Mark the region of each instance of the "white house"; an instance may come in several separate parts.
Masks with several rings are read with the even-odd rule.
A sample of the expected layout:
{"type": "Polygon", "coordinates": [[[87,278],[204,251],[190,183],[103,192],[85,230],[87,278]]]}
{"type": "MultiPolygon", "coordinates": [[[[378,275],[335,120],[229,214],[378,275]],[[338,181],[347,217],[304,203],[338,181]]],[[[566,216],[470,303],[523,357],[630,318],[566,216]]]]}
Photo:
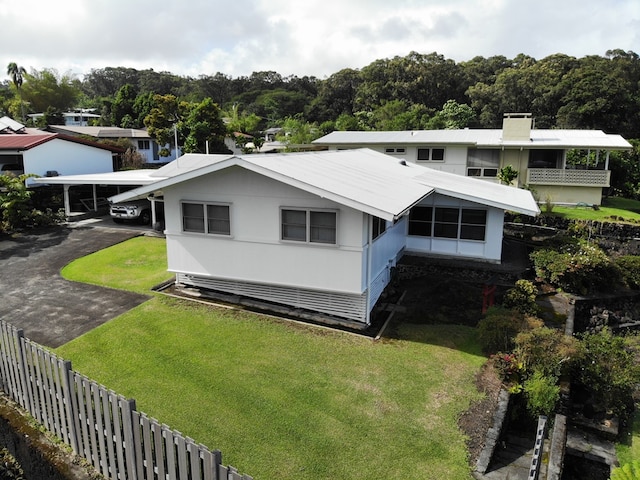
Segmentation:
{"type": "Polygon", "coordinates": [[[117,157],[123,153],[122,149],[72,137],[29,128],[4,116],[0,121],[0,165],[11,165],[14,173],[23,173],[41,176],[73,175],[106,172],[113,172],[117,163],[117,157]]]}
{"type": "Polygon", "coordinates": [[[535,192],[540,202],[550,201],[559,204],[572,204],[585,203],[595,205],[601,204],[603,188],[610,187],[609,152],[616,150],[629,150],[633,147],[620,135],[608,134],[598,130],[540,130],[533,128],[533,120],[530,114],[505,114],[502,129],[473,129],[406,131],[335,131],[314,141],[315,145],[327,147],[331,150],[354,148],[370,148],[410,162],[463,176],[471,176],[495,183],[501,168],[510,165],[519,173],[514,183],[518,187],[526,186],[535,192]]]}
{"type": "Polygon", "coordinates": [[[161,164],[169,162],[176,159],[178,154],[174,146],[169,144],[165,146],[169,151],[169,155],[165,157],[159,155],[160,147],[150,136],[146,129],[138,129],[114,127],[96,126],[77,126],[69,125],[65,126],[55,125],[50,125],[47,129],[53,132],[69,135],[78,136],[89,136],[98,139],[111,139],[115,140],[121,138],[127,139],[131,144],[145,159],[145,163],[154,164],[161,164]]]}
{"type": "Polygon", "coordinates": [[[362,327],[368,325],[371,311],[390,278],[391,269],[405,252],[463,257],[495,262],[500,262],[504,209],[535,216],[539,210],[530,192],[436,171],[404,162],[368,149],[344,151],[242,156],[188,154],[152,173],[158,181],[110,198],[113,203],[145,197],[164,197],[168,267],[175,275],[178,284],[244,296],[346,319],[362,327]]]}

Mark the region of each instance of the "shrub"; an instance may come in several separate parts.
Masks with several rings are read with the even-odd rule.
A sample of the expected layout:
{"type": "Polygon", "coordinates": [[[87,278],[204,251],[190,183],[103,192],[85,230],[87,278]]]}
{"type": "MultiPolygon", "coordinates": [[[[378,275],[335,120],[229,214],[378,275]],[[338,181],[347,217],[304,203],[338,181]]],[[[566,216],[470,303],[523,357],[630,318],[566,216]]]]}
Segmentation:
{"type": "Polygon", "coordinates": [[[620,284],[620,274],[617,267],[599,246],[578,238],[575,242],[564,242],[556,247],[539,249],[530,254],[538,277],[567,291],[580,294],[585,294],[597,291],[612,291],[620,284]]]}
{"type": "Polygon", "coordinates": [[[488,309],[484,317],[478,323],[479,338],[484,351],[490,353],[509,351],[513,348],[516,335],[520,332],[533,329],[542,325],[542,321],[534,317],[527,316],[518,311],[498,306],[495,306],[488,309]]]}
{"type": "Polygon", "coordinates": [[[519,360],[515,354],[498,352],[490,357],[490,361],[502,381],[509,383],[519,383],[521,373],[523,372],[523,363],[519,360]]]}
{"type": "Polygon", "coordinates": [[[640,256],[628,255],[616,258],[614,261],[621,273],[623,281],[629,288],[636,290],[640,289],[640,256]]]}
{"type": "Polygon", "coordinates": [[[49,209],[42,211],[34,208],[32,200],[33,191],[26,187],[25,181],[33,175],[22,175],[18,176],[0,175],[0,231],[9,232],[25,228],[47,226],[57,223],[63,219],[59,212],[54,212],[49,209]]]}
{"type": "Polygon", "coordinates": [[[502,304],[505,308],[514,309],[524,314],[536,315],[538,313],[539,309],[536,303],[537,289],[533,283],[527,280],[521,279],[516,282],[515,286],[507,291],[504,296],[502,304]]]}
{"type": "Polygon", "coordinates": [[[571,370],[571,366],[580,359],[580,351],[578,339],[566,335],[559,330],[546,327],[542,327],[519,333],[515,340],[515,352],[522,362],[525,369],[529,372],[537,371],[547,376],[559,377],[571,370]]]}
{"type": "Polygon", "coordinates": [[[15,480],[24,480],[24,473],[20,465],[10,452],[5,448],[0,449],[0,479],[15,480]]]}
{"type": "Polygon", "coordinates": [[[621,417],[625,417],[633,407],[632,396],[634,389],[640,381],[640,366],[635,363],[633,353],[626,348],[624,338],[613,335],[607,327],[596,333],[586,333],[582,335],[580,343],[581,353],[580,360],[576,367],[576,380],[592,393],[596,405],[621,417]]]}
{"type": "Polygon", "coordinates": [[[511,185],[513,181],[518,177],[519,172],[514,169],[512,165],[507,165],[498,171],[498,178],[502,184],[507,185],[511,185]]]}
{"type": "Polygon", "coordinates": [[[532,417],[536,418],[541,415],[550,416],[554,411],[560,397],[560,388],[557,384],[557,378],[554,376],[548,376],[537,370],[533,375],[524,382],[523,389],[527,403],[527,410],[532,417]]]}

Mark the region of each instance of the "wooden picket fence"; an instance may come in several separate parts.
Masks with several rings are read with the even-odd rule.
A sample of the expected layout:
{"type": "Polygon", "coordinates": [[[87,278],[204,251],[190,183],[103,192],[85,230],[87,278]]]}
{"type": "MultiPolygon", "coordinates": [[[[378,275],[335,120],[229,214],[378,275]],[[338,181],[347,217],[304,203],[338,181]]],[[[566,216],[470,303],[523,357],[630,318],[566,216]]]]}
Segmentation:
{"type": "Polygon", "coordinates": [[[239,474],[233,467],[222,465],[221,451],[213,451],[152,418],[136,410],[135,400],[127,399],[72,370],[71,363],[58,357],[25,337],[22,330],[0,320],[0,386],[6,395],[25,409],[43,426],[71,447],[76,454],[84,458],[106,478],[116,480],[252,480],[251,476],[239,474]]]}

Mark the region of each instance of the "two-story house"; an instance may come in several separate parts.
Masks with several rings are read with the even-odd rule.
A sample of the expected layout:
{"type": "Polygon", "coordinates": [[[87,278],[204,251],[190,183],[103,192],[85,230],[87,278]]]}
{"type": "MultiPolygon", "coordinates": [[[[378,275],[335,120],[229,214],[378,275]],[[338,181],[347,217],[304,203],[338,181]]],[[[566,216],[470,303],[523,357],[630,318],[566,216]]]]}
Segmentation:
{"type": "Polygon", "coordinates": [[[366,147],[411,162],[459,175],[475,177],[498,183],[499,171],[510,164],[518,173],[513,185],[532,190],[540,203],[549,201],[555,204],[579,204],[600,205],[604,188],[610,187],[609,154],[615,150],[628,150],[633,147],[620,135],[610,134],[597,130],[534,129],[531,113],[504,114],[503,129],[472,129],[405,131],[335,131],[312,142],[334,150],[366,147]]]}

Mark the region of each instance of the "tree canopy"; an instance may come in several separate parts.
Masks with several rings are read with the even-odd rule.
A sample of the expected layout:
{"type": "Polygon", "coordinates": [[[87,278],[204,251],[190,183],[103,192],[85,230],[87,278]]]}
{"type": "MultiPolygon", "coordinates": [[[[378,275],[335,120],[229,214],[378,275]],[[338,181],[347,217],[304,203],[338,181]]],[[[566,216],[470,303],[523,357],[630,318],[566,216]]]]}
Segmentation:
{"type": "Polygon", "coordinates": [[[428,53],[411,52],[405,56],[376,60],[361,69],[345,68],[325,78],[284,76],[274,71],[259,71],[235,78],[220,72],[195,78],[179,76],[168,72],[117,67],[94,69],[81,80],[59,75],[51,70],[27,72],[12,61],[7,70],[10,81],[0,88],[0,109],[17,117],[21,105],[30,113],[44,112],[50,107],[57,110],[78,106],[93,107],[102,113],[101,124],[137,128],[143,127],[152,110],[154,97],[172,95],[178,103],[197,104],[207,99],[217,106],[230,129],[250,134],[271,127],[282,127],[287,119],[293,118],[319,126],[321,131],[336,129],[388,129],[457,128],[461,126],[477,128],[499,128],[505,112],[531,112],[538,128],[585,128],[600,129],[632,138],[640,137],[640,60],[635,52],[613,49],[602,55],[593,55],[577,58],[560,53],[537,59],[522,53],[511,59],[503,56],[479,57],[457,63],[436,52],[428,53]]]}

